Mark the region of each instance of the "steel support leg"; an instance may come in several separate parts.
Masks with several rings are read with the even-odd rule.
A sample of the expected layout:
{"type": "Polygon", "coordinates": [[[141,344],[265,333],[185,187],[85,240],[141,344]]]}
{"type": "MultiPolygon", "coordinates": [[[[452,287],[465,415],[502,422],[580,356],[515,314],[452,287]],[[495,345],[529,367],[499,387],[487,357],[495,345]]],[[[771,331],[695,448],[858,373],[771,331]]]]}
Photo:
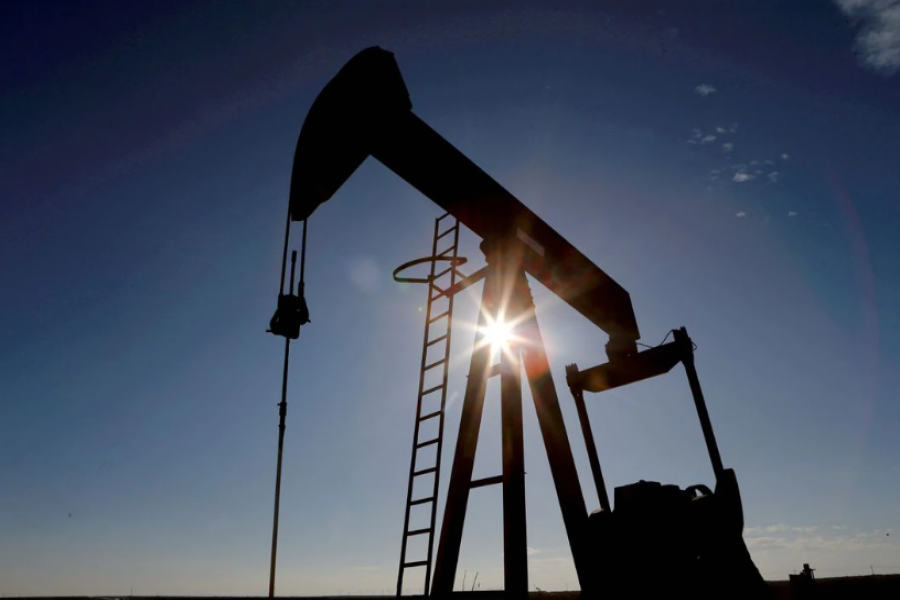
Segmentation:
{"type": "MultiPolygon", "coordinates": [[[[431,590],[432,596],[447,598],[452,593],[458,565],[461,542],[476,452],[483,412],[484,401],[490,367],[491,351],[490,345],[479,344],[480,340],[476,340],[476,346],[472,355],[462,410],[458,435],[448,489],[431,590]]],[[[491,293],[496,278],[489,273],[485,281],[482,302],[482,309],[479,319],[479,330],[487,324],[483,307],[490,306],[491,293]]]]}
{"type": "MultiPolygon", "coordinates": [[[[576,569],[583,590],[589,580],[589,563],[583,536],[587,525],[587,511],[547,357],[534,313],[534,305],[524,272],[515,261],[504,261],[515,268],[504,272],[493,263],[486,277],[479,327],[501,314],[508,323],[515,323],[515,340],[501,360],[501,399],[503,458],[504,566],[506,597],[525,600],[528,591],[521,370],[523,366],[528,379],[576,569]]],[[[491,347],[478,341],[472,358],[437,556],[432,591],[433,596],[447,598],[452,591],[457,569],[463,529],[490,365],[491,347]]]]}
{"type": "Polygon", "coordinates": [[[516,311],[525,317],[518,329],[520,335],[524,367],[531,391],[573,558],[581,587],[583,591],[590,579],[590,566],[584,537],[586,531],[588,514],[578,475],[544,345],[534,312],[535,308],[524,272],[519,272],[512,297],[519,305],[516,311]]]}
{"type": "Polygon", "coordinates": [[[528,595],[527,527],[526,519],[524,443],[521,377],[521,366],[517,344],[511,342],[509,347],[501,350],[501,411],[502,433],[504,549],[504,574],[506,599],[526,600],[528,595]]]}

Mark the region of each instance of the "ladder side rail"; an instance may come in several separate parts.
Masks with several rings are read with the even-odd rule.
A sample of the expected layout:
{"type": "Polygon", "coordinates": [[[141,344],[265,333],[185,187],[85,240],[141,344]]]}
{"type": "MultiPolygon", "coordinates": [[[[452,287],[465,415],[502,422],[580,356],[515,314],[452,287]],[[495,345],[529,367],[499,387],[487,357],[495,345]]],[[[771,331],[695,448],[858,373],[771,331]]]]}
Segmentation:
{"type": "MultiPolygon", "coordinates": [[[[428,301],[426,305],[426,316],[423,337],[423,349],[420,367],[420,375],[417,398],[417,405],[411,453],[407,497],[402,538],[400,562],[398,571],[397,594],[399,598],[402,594],[403,579],[405,568],[410,515],[413,499],[414,484],[417,454],[417,446],[419,442],[420,423],[423,401],[423,390],[425,379],[425,369],[431,321],[431,284],[428,288],[428,301]]],[[[439,219],[435,219],[434,232],[431,257],[436,255],[439,219]]],[[[433,277],[435,270],[435,261],[431,261],[429,281],[433,277]]]]}
{"type": "MultiPolygon", "coordinates": [[[[449,296],[448,301],[448,312],[446,339],[442,377],[442,389],[440,403],[440,413],[438,427],[438,438],[435,457],[437,470],[435,473],[432,496],[433,500],[430,517],[430,525],[432,532],[428,541],[426,570],[424,592],[426,597],[429,596],[430,590],[435,528],[436,527],[437,503],[440,479],[442,457],[443,435],[445,423],[445,413],[452,335],[452,318],[454,303],[454,296],[449,296]]],[[[455,261],[458,257],[459,227],[459,221],[454,219],[453,249],[451,266],[455,265],[455,261]]],[[[456,285],[457,271],[454,266],[450,271],[450,287],[456,285]]],[[[436,235],[435,244],[440,237],[436,235]]],[[[428,294],[431,298],[431,289],[428,294]]]]}

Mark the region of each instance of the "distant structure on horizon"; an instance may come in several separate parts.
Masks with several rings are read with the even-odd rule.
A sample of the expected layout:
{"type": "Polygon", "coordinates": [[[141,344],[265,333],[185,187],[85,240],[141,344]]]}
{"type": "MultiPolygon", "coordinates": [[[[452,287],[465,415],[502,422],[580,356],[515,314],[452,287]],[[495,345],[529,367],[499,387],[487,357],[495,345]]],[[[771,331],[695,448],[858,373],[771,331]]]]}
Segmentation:
{"type": "Polygon", "coordinates": [[[810,568],[809,563],[803,563],[803,569],[800,574],[790,574],[789,578],[792,600],[807,600],[817,597],[816,591],[817,591],[814,573],[814,569],[810,568]]]}

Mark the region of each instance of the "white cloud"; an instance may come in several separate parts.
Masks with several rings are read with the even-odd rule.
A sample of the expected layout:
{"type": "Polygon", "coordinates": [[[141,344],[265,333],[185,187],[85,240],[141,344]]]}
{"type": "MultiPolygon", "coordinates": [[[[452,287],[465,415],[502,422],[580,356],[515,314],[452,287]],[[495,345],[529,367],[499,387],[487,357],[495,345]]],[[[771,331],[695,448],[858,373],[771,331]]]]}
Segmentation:
{"type": "Polygon", "coordinates": [[[779,181],[780,177],[780,173],[776,171],[769,173],[768,178],[772,183],[775,183],[779,181]]]}
{"type": "MultiPolygon", "coordinates": [[[[789,211],[788,213],[788,217],[791,218],[797,216],[798,213],[794,211],[789,211]]],[[[833,527],[836,529],[840,529],[839,527],[835,526],[833,527]]]]}
{"type": "Polygon", "coordinates": [[[722,150],[726,152],[731,152],[734,148],[734,143],[728,142],[722,144],[722,150]]]}
{"type": "Polygon", "coordinates": [[[715,127],[715,131],[719,134],[732,133],[736,133],[738,127],[738,123],[733,123],[727,126],[722,126],[720,125],[715,127]]]}
{"type": "Polygon", "coordinates": [[[861,61],[864,66],[887,76],[895,74],[900,68],[900,0],[835,0],[840,9],[847,15],[853,18],[860,27],[855,43],[861,61]]]}
{"type": "Polygon", "coordinates": [[[739,212],[735,214],[737,215],[734,215],[738,218],[743,218],[746,216],[746,212],[742,211],[739,212]]]}
{"type": "Polygon", "coordinates": [[[756,175],[749,173],[745,171],[738,171],[733,177],[733,181],[739,183],[745,182],[754,179],[756,175]]]}
{"type": "Polygon", "coordinates": [[[763,526],[757,527],[746,527],[744,531],[746,536],[751,536],[758,535],[764,533],[772,533],[786,530],[788,526],[784,524],[776,524],[774,525],[763,526]]]}
{"type": "Polygon", "coordinates": [[[695,127],[692,131],[692,137],[688,141],[688,143],[695,144],[701,144],[701,145],[713,142],[717,139],[715,135],[709,134],[704,134],[703,131],[695,127]]]}
{"type": "Polygon", "coordinates": [[[527,549],[527,553],[529,556],[541,553],[542,551],[539,549],[528,546],[527,549]]]}
{"type": "Polygon", "coordinates": [[[786,153],[782,153],[780,157],[781,159],[786,161],[790,159],[790,155],[786,153]]]}
{"type": "Polygon", "coordinates": [[[834,576],[869,573],[871,564],[877,570],[881,568],[892,569],[900,558],[900,544],[890,536],[891,529],[849,532],[827,528],[797,527],[781,524],[767,527],[749,528],[745,530],[745,540],[758,568],[768,578],[780,578],[799,566],[799,557],[812,564],[819,572],[834,576]]]}
{"type": "Polygon", "coordinates": [[[704,97],[716,92],[717,90],[713,85],[709,84],[701,84],[694,87],[694,92],[704,97]]]}

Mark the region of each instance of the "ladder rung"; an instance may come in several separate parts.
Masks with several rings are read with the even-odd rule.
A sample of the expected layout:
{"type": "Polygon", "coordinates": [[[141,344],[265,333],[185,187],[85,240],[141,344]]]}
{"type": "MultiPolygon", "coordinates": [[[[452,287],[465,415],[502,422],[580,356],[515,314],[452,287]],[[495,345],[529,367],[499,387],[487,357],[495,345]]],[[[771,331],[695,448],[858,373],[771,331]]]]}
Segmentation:
{"type": "Polygon", "coordinates": [[[418,499],[411,502],[410,501],[410,506],[412,506],[424,504],[429,502],[433,502],[435,498],[433,497],[426,497],[424,498],[418,499]]]}
{"type": "Polygon", "coordinates": [[[457,223],[442,233],[441,233],[434,239],[438,240],[444,237],[453,231],[457,229],[458,229],[458,223],[457,223]]]}
{"type": "Polygon", "coordinates": [[[407,536],[412,536],[419,535],[431,532],[432,531],[430,527],[421,529],[407,531],[407,536]]]}
{"type": "Polygon", "coordinates": [[[412,476],[416,476],[428,474],[438,471],[436,465],[435,467],[431,467],[419,470],[414,472],[412,476]]]}
{"type": "Polygon", "coordinates": [[[426,346],[429,347],[435,344],[448,338],[448,334],[444,334],[435,339],[428,342],[427,342],[426,346]]]}
{"type": "Polygon", "coordinates": [[[442,383],[438,385],[423,391],[421,394],[423,396],[427,395],[440,389],[444,387],[442,383]]]}
{"type": "Polygon", "coordinates": [[[489,367],[488,377],[493,377],[501,374],[502,370],[502,366],[501,363],[496,363],[489,367]]]}
{"type": "Polygon", "coordinates": [[[434,438],[434,439],[423,442],[416,445],[416,449],[420,449],[437,443],[440,441],[440,438],[434,438]]]}
{"type": "Polygon", "coordinates": [[[436,361],[424,367],[425,371],[429,370],[446,362],[448,360],[445,358],[436,361]]]}
{"type": "Polygon", "coordinates": [[[446,213],[436,219],[437,222],[439,222],[451,215],[450,214],[449,212],[446,213]]]}
{"type": "Polygon", "coordinates": [[[451,246],[436,255],[438,256],[436,257],[443,257],[449,253],[455,250],[455,246],[451,246]]]}
{"type": "Polygon", "coordinates": [[[436,280],[445,275],[456,268],[454,266],[450,266],[443,270],[438,273],[435,274],[433,280],[436,280]]]}
{"type": "Polygon", "coordinates": [[[430,324],[438,320],[447,316],[449,316],[450,313],[449,308],[448,310],[430,319],[429,319],[428,323],[430,324]]]}
{"type": "Polygon", "coordinates": [[[419,420],[424,421],[438,416],[441,415],[442,410],[439,410],[434,412],[421,416],[419,420]]]}
{"type": "Polygon", "coordinates": [[[476,480],[473,480],[470,484],[470,489],[487,486],[502,483],[503,479],[502,475],[497,475],[499,476],[488,477],[476,480]]]}
{"type": "Polygon", "coordinates": [[[423,566],[427,566],[428,562],[429,561],[423,560],[421,561],[416,561],[405,563],[404,563],[403,567],[406,568],[423,566]]]}
{"type": "Polygon", "coordinates": [[[448,227],[446,231],[443,233],[438,234],[438,236],[434,239],[438,240],[448,234],[452,231],[456,231],[459,227],[459,223],[458,223],[452,227],[448,227]]]}

